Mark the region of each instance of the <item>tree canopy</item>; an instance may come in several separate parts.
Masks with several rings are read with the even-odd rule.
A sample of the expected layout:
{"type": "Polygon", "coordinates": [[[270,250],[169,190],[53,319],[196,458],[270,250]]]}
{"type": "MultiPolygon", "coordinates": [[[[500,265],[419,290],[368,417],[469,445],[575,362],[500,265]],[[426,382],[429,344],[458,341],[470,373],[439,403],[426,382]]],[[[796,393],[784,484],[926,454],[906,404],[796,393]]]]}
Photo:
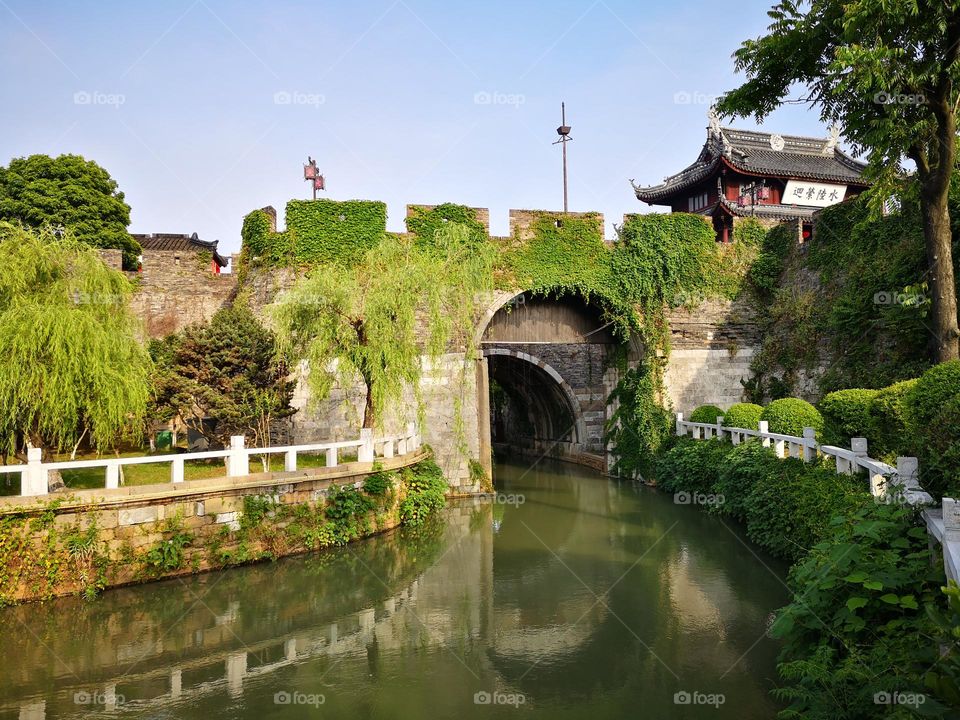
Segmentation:
{"type": "Polygon", "coordinates": [[[12,159],[8,167],[0,167],[0,219],[21,223],[35,229],[47,225],[69,229],[74,239],[99,248],[122,249],[125,268],[135,269],[140,247],[127,231],[130,221],[130,209],[118,187],[107,171],[94,162],[77,155],[61,155],[56,158],[38,154],[23,158],[12,159]]]}
{"type": "Polygon", "coordinates": [[[422,355],[434,360],[452,344],[471,347],[477,298],[492,288],[492,248],[487,244],[476,244],[468,227],[449,222],[437,231],[429,245],[408,238],[390,235],[378,246],[367,251],[360,262],[349,266],[333,263],[318,265],[291,290],[280,296],[272,308],[280,347],[291,362],[308,362],[307,380],[316,399],[327,397],[335,383],[349,387],[359,376],[367,387],[362,427],[382,425],[388,404],[400,400],[406,387],[418,394],[422,355]]]}
{"type": "Polygon", "coordinates": [[[190,326],[182,332],[151,343],[150,350],[156,364],[154,379],[154,416],[163,419],[178,418],[188,427],[220,445],[227,446],[230,435],[245,434],[255,447],[268,445],[271,421],[288,417],[296,411],[290,407],[294,386],[283,363],[278,361],[274,334],[263,326],[246,307],[236,306],[218,311],[209,322],[190,326]]]}
{"type": "Polygon", "coordinates": [[[764,118],[778,107],[798,83],[807,90],[802,100],[818,107],[824,120],[838,123],[856,152],[869,154],[868,175],[877,183],[872,197],[879,203],[886,200],[903,175],[903,162],[907,157],[916,164],[927,251],[928,273],[922,280],[929,283],[932,302],[932,344],[935,357],[941,361],[958,358],[958,328],[948,198],[951,176],[956,164],[956,117],[960,71],[960,3],[956,0],[783,0],[768,11],[772,21],[765,36],[745,41],[735,54],[736,70],[747,73],[747,82],[723,96],[718,106],[722,114],[764,118]]]}
{"type": "Polygon", "coordinates": [[[0,221],[0,355],[0,439],[6,451],[17,451],[25,440],[48,449],[61,448],[74,444],[85,431],[97,449],[109,448],[127,435],[136,436],[142,427],[149,393],[150,358],[137,337],[139,325],[127,306],[134,287],[123,274],[107,267],[94,249],[74,239],[69,231],[60,238],[47,229],[32,230],[0,221]]]}

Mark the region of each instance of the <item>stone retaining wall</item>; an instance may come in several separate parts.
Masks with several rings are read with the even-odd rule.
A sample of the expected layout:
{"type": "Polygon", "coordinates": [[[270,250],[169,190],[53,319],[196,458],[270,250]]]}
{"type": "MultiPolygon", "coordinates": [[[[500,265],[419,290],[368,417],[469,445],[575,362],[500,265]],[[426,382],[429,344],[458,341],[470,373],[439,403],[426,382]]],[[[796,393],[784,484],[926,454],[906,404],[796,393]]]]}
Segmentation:
{"type": "MultiPolygon", "coordinates": [[[[362,486],[371,469],[371,463],[351,463],[336,467],[289,472],[258,473],[236,478],[223,477],[163,485],[129,486],[108,490],[80,490],[53,501],[22,498],[0,498],[0,604],[41,599],[84,592],[93,586],[111,587],[193,573],[220,567],[308,551],[312,548],[290,539],[283,531],[292,523],[290,519],[264,524],[260,532],[240,533],[246,497],[269,498],[274,507],[295,506],[313,511],[322,507],[334,486],[362,486]],[[179,568],[159,572],[146,565],[146,554],[169,540],[178,531],[192,536],[179,568]]],[[[388,504],[370,514],[368,535],[398,526],[398,507],[404,493],[398,477],[394,475],[388,504]]],[[[397,470],[428,458],[424,450],[379,462],[385,471],[397,470]]]]}

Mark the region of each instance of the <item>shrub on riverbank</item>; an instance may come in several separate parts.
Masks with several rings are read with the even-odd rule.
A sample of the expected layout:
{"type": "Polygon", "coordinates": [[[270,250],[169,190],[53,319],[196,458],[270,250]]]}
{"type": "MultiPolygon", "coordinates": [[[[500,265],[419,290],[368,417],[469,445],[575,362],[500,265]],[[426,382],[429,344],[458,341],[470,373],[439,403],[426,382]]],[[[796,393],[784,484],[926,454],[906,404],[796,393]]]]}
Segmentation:
{"type": "Polygon", "coordinates": [[[759,426],[759,422],[762,416],[764,408],[760,405],[752,403],[736,403],[729,408],[724,414],[723,426],[728,427],[735,427],[752,430],[757,430],[759,426]]]}
{"type": "Polygon", "coordinates": [[[828,393],[818,404],[818,408],[823,417],[824,425],[823,440],[825,444],[849,447],[851,437],[867,437],[871,427],[871,404],[878,391],[869,389],[846,389],[828,393]]]}
{"type": "Polygon", "coordinates": [[[692,412],[689,418],[691,422],[704,423],[716,423],[717,418],[724,415],[723,410],[715,405],[701,405],[692,412]]]}
{"type": "Polygon", "coordinates": [[[813,427],[819,434],[823,428],[823,418],[814,406],[804,400],[796,398],[783,398],[774,401],[765,407],[761,419],[768,422],[770,432],[802,437],[804,427],[813,427]]]}

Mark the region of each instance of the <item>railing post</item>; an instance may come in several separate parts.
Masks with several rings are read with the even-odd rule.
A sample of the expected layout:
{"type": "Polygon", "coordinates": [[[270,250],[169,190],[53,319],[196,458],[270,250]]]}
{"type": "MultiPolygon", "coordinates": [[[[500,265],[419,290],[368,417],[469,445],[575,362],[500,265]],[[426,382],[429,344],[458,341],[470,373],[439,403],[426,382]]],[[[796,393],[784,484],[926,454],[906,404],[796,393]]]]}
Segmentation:
{"type": "Polygon", "coordinates": [[[685,430],[683,423],[683,413],[676,413],[676,436],[682,436],[686,435],[685,430]]]}
{"type": "Polygon", "coordinates": [[[942,546],[945,573],[948,579],[959,581],[960,569],[956,567],[952,561],[955,560],[955,551],[960,550],[960,509],[960,502],[953,498],[943,497],[942,502],[942,515],[944,526],[944,532],[942,546]]]}
{"type": "Polygon", "coordinates": [[[806,462],[814,461],[816,449],[816,430],[811,427],[803,427],[803,436],[804,440],[802,448],[802,459],[806,462]]]}
{"type": "Polygon", "coordinates": [[[716,436],[721,439],[723,438],[724,434],[724,429],[723,424],[724,416],[718,416],[716,422],[716,436]]]}
{"type": "Polygon", "coordinates": [[[28,496],[33,496],[47,494],[48,490],[48,474],[47,469],[43,467],[42,458],[42,448],[29,448],[27,452],[28,458],[27,469],[21,472],[21,495],[28,496]]]}
{"type": "Polygon", "coordinates": [[[245,439],[243,435],[236,435],[230,437],[230,452],[227,458],[227,477],[237,477],[244,476],[249,474],[249,458],[248,453],[245,449],[245,439]]]}
{"type": "Polygon", "coordinates": [[[106,466],[105,479],[105,485],[106,489],[115,489],[119,487],[119,463],[115,461],[108,461],[106,466]]]}
{"type": "Polygon", "coordinates": [[[288,450],[285,454],[284,468],[285,472],[292,472],[297,470],[297,450],[288,450]]]}
{"type": "Polygon", "coordinates": [[[184,459],[181,457],[176,457],[172,460],[171,469],[171,479],[172,483],[180,483],[184,482],[184,459]]]}
{"type": "Polygon", "coordinates": [[[917,457],[897,457],[897,482],[906,489],[920,488],[919,477],[919,466],[917,457]]]}
{"type": "Polygon", "coordinates": [[[761,420],[758,424],[758,428],[760,435],[761,439],[761,443],[763,447],[770,447],[770,438],[765,436],[769,431],[769,422],[761,420]]]}
{"type": "MultiPolygon", "coordinates": [[[[851,448],[854,455],[858,458],[864,458],[868,457],[868,447],[866,438],[854,437],[856,438],[851,438],[851,448]]],[[[855,474],[859,469],[859,465],[856,460],[848,462],[848,474],[855,474]]]]}
{"type": "Polygon", "coordinates": [[[696,440],[701,439],[701,428],[697,426],[691,426],[691,437],[696,440]]]}
{"type": "Polygon", "coordinates": [[[338,463],[337,451],[337,447],[331,447],[326,450],[326,467],[336,467],[338,463]]]}
{"type": "Polygon", "coordinates": [[[383,448],[383,458],[394,458],[394,441],[391,439],[384,441],[383,448]]]}
{"type": "Polygon", "coordinates": [[[397,442],[397,455],[402,456],[408,453],[407,446],[408,439],[404,436],[399,438],[397,442]]]}
{"type": "Polygon", "coordinates": [[[363,443],[358,450],[358,462],[373,462],[375,454],[374,449],[373,430],[369,428],[363,428],[360,432],[360,439],[363,443]]]}
{"type": "Polygon", "coordinates": [[[407,426],[407,431],[409,438],[407,444],[407,451],[412,452],[420,448],[421,440],[417,432],[415,423],[411,422],[407,426]]]}

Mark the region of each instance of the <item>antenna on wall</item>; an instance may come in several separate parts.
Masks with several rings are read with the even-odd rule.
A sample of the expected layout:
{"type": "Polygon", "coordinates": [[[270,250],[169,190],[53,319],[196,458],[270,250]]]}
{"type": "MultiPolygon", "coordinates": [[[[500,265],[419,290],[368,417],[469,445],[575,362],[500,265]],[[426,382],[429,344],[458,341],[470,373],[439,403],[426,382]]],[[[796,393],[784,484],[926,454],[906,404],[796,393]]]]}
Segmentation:
{"type": "Polygon", "coordinates": [[[566,124],[565,113],[565,103],[561,102],[561,126],[557,127],[557,132],[560,138],[552,144],[562,144],[563,182],[563,209],[564,213],[568,213],[568,190],[567,167],[567,151],[566,144],[573,139],[569,135],[572,128],[566,124]]]}

